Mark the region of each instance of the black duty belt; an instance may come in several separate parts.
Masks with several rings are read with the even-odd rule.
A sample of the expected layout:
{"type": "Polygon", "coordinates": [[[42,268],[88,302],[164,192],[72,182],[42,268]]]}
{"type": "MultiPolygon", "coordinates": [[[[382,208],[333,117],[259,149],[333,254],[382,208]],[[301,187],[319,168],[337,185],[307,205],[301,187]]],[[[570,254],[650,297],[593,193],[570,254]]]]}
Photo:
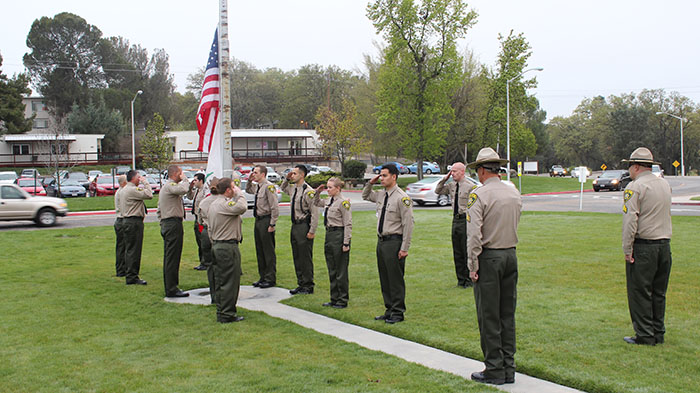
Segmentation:
{"type": "Polygon", "coordinates": [[[256,216],[256,220],[265,219],[265,218],[269,218],[272,216],[269,214],[265,215],[258,215],[256,216]]]}
{"type": "Polygon", "coordinates": [[[344,227],[342,226],[327,226],[326,229],[328,231],[339,231],[344,230],[344,227]]]}
{"type": "Polygon", "coordinates": [[[239,240],[231,239],[233,240],[212,240],[213,243],[220,243],[235,244],[239,244],[239,240]]]}
{"type": "Polygon", "coordinates": [[[461,213],[463,214],[455,214],[454,217],[456,219],[466,219],[466,213],[461,213]]]}
{"type": "Polygon", "coordinates": [[[482,247],[482,251],[502,250],[512,250],[516,249],[516,247],[500,248],[492,248],[482,247]]]}
{"type": "Polygon", "coordinates": [[[670,243],[670,239],[656,239],[650,240],[652,239],[647,239],[635,238],[634,243],[637,244],[668,244],[670,243]]]}
{"type": "Polygon", "coordinates": [[[162,218],[161,221],[174,220],[182,221],[183,219],[184,218],[180,217],[175,216],[175,217],[162,218]]]}
{"type": "Polygon", "coordinates": [[[297,220],[292,220],[293,224],[302,224],[306,223],[310,224],[311,219],[310,214],[305,217],[305,218],[297,220]]]}
{"type": "Polygon", "coordinates": [[[403,236],[398,234],[392,234],[390,235],[378,235],[378,237],[379,241],[398,240],[402,240],[403,238],[403,236]]]}
{"type": "Polygon", "coordinates": [[[142,216],[128,216],[126,217],[122,217],[125,219],[135,219],[142,220],[145,218],[142,216]]]}

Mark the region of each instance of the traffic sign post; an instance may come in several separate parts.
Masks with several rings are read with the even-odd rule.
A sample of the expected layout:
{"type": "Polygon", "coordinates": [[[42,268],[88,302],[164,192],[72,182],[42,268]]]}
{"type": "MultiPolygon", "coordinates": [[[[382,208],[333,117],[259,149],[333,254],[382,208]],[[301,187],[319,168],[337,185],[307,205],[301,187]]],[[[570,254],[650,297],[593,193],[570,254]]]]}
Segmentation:
{"type": "Polygon", "coordinates": [[[519,181],[519,189],[522,194],[522,185],[521,181],[522,177],[522,162],[518,161],[520,162],[517,162],[517,173],[519,181]]]}
{"type": "Polygon", "coordinates": [[[600,168],[604,171],[608,168],[607,167],[605,164],[602,164],[600,168]]]}
{"type": "MultiPolygon", "coordinates": [[[[580,203],[579,210],[582,211],[583,192],[585,181],[586,183],[587,177],[587,167],[583,166],[581,166],[577,168],[578,172],[578,177],[580,184],[581,182],[580,195],[580,203]]],[[[604,163],[601,167],[606,167],[604,163]]]]}
{"type": "Polygon", "coordinates": [[[676,159],[672,164],[675,168],[676,176],[678,175],[678,167],[680,164],[676,159]]]}

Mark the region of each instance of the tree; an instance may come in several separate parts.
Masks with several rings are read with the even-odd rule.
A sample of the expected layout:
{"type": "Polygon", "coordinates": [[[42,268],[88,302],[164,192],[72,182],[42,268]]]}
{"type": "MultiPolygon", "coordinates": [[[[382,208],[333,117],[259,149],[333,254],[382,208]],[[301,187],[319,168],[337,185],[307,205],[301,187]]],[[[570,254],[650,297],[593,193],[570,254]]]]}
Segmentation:
{"type": "MultiPolygon", "coordinates": [[[[33,118],[25,119],[25,106],[22,99],[23,94],[29,95],[32,91],[28,88],[29,78],[24,74],[20,74],[13,77],[9,78],[0,71],[0,135],[7,133],[12,134],[22,133],[31,130],[32,126],[33,118]]],[[[0,68],[2,65],[3,60],[0,54],[0,68]]]]}
{"type": "Polygon", "coordinates": [[[69,133],[80,134],[91,134],[98,133],[106,135],[101,144],[103,151],[112,152],[118,151],[118,146],[119,138],[124,135],[126,129],[126,125],[122,116],[118,110],[111,110],[106,107],[104,100],[100,99],[96,105],[92,100],[86,106],[81,108],[76,104],[73,105],[72,110],[67,117],[67,125],[69,133]]]}
{"type": "Polygon", "coordinates": [[[165,134],[165,123],[163,118],[159,113],[155,113],[152,120],[149,121],[144,134],[141,140],[142,160],[142,167],[147,168],[155,168],[161,171],[169,164],[172,158],[171,147],[170,143],[165,134]]]}
{"type": "Polygon", "coordinates": [[[26,44],[31,52],[24,55],[24,64],[28,70],[34,85],[45,98],[49,111],[59,118],[65,116],[70,110],[74,102],[82,106],[88,102],[92,94],[92,89],[106,87],[106,83],[102,66],[102,57],[109,42],[103,39],[101,31],[96,27],[87,23],[82,17],[65,12],[52,17],[43,17],[34,21],[28,34],[26,44]]]}
{"type": "MultiPolygon", "coordinates": [[[[476,21],[476,12],[467,10],[467,5],[461,0],[420,0],[417,5],[411,0],[376,0],[367,7],[367,13],[378,33],[382,33],[388,44],[379,77],[380,87],[378,94],[379,102],[377,127],[382,132],[397,131],[404,153],[416,159],[420,168],[425,157],[439,154],[445,146],[446,133],[454,121],[454,111],[450,104],[450,98],[458,86],[461,72],[462,60],[456,49],[456,41],[465,36],[467,31],[476,21]]],[[[422,171],[418,169],[418,176],[422,179],[422,171]]]]}
{"type": "Polygon", "coordinates": [[[316,121],[318,125],[316,130],[322,143],[321,151],[326,155],[338,157],[341,166],[341,173],[344,173],[345,163],[350,155],[356,155],[368,151],[370,147],[369,141],[364,138],[360,131],[360,125],[357,120],[357,109],[353,103],[346,98],[342,103],[342,107],[340,111],[336,112],[325,105],[319,106],[316,116],[316,121]]]}

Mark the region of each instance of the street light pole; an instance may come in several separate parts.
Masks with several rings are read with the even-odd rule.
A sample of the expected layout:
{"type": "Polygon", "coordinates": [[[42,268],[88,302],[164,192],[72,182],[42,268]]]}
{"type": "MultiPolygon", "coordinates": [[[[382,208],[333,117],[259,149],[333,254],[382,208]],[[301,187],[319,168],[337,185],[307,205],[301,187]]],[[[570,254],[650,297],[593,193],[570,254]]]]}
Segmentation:
{"type": "Polygon", "coordinates": [[[131,132],[132,130],[131,136],[132,158],[132,169],[135,170],[135,135],[134,112],[134,103],[138,96],[144,92],[142,90],[138,90],[134,97],[131,101],[131,132]]]}
{"type": "Polygon", "coordinates": [[[519,78],[524,74],[530,71],[542,71],[543,69],[541,66],[536,68],[531,68],[524,71],[517,75],[517,76],[506,81],[507,109],[507,170],[507,180],[510,181],[510,116],[509,93],[509,86],[512,81],[519,78]]]}
{"type": "Polygon", "coordinates": [[[688,120],[684,118],[679,116],[678,116],[665,112],[656,112],[656,115],[660,115],[664,114],[670,116],[679,120],[680,122],[680,137],[681,159],[681,177],[685,177],[684,154],[684,150],[683,139],[684,141],[683,132],[683,122],[688,120]]]}

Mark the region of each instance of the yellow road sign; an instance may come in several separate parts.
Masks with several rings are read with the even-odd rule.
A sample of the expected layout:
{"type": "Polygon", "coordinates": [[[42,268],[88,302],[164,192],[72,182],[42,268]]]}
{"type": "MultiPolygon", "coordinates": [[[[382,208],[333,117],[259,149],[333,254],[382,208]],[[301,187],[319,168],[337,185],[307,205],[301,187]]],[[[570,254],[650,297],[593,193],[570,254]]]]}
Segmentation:
{"type": "Polygon", "coordinates": [[[603,170],[606,170],[607,168],[608,167],[604,164],[602,164],[600,168],[603,170]]]}
{"type": "Polygon", "coordinates": [[[677,168],[680,164],[677,160],[673,162],[672,165],[677,168]]]}

